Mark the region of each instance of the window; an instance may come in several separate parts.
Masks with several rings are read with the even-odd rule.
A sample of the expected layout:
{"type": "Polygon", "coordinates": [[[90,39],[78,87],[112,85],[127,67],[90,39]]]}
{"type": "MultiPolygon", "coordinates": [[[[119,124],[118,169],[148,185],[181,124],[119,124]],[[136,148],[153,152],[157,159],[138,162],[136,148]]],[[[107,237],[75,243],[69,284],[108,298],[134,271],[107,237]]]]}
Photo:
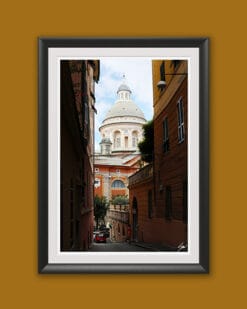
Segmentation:
{"type": "Polygon", "coordinates": [[[178,66],[180,62],[180,60],[173,60],[172,62],[174,66],[174,69],[175,71],[178,66]]]}
{"type": "MultiPolygon", "coordinates": [[[[87,141],[89,138],[90,130],[90,126],[89,107],[89,99],[87,94],[89,85],[88,86],[88,81],[86,78],[82,78],[82,94],[83,110],[84,116],[83,114],[83,119],[82,124],[84,121],[84,137],[87,141]]],[[[87,68],[86,67],[86,62],[84,61],[82,61],[82,76],[85,76],[87,68]]]]}
{"type": "Polygon", "coordinates": [[[185,134],[184,131],[184,119],[183,102],[182,97],[181,97],[178,102],[177,104],[178,118],[178,141],[180,142],[184,141],[185,134]]]}
{"type": "Polygon", "coordinates": [[[124,185],[123,181],[119,180],[115,180],[114,182],[113,180],[112,187],[113,188],[125,188],[125,183],[124,185]]]}
{"type": "Polygon", "coordinates": [[[183,186],[183,220],[186,224],[187,223],[188,211],[187,200],[188,196],[187,191],[187,181],[184,181],[183,186]]]}
{"type": "Polygon", "coordinates": [[[106,154],[110,154],[110,147],[111,146],[107,145],[105,147],[105,152],[106,154]]]}
{"type": "Polygon", "coordinates": [[[116,140],[116,148],[119,148],[121,146],[120,137],[117,137],[116,140]]]}
{"type": "Polygon", "coordinates": [[[161,81],[165,81],[165,63],[163,60],[160,66],[160,79],[161,81]]]}
{"type": "Polygon", "coordinates": [[[151,219],[152,217],[152,190],[149,190],[148,193],[148,218],[151,219]]]}
{"type": "Polygon", "coordinates": [[[135,130],[132,134],[132,147],[137,147],[138,139],[138,134],[135,130]]]}
{"type": "Polygon", "coordinates": [[[120,148],[121,146],[121,133],[118,131],[117,130],[114,134],[114,148],[120,148]]]}
{"type": "Polygon", "coordinates": [[[128,148],[128,136],[125,136],[125,148],[128,148]]]}
{"type": "Polygon", "coordinates": [[[166,189],[165,204],[166,202],[165,207],[165,218],[169,220],[171,219],[172,213],[172,198],[171,187],[169,186],[167,186],[166,189]]]}
{"type": "Polygon", "coordinates": [[[101,179],[97,178],[94,180],[94,184],[95,188],[101,187],[100,186],[100,180],[101,179]]]}
{"type": "Polygon", "coordinates": [[[132,139],[132,146],[135,147],[136,147],[137,141],[136,137],[133,136],[132,139]]]}
{"type": "Polygon", "coordinates": [[[168,120],[166,117],[163,122],[163,150],[164,152],[168,152],[169,150],[169,142],[168,127],[168,120]]]}

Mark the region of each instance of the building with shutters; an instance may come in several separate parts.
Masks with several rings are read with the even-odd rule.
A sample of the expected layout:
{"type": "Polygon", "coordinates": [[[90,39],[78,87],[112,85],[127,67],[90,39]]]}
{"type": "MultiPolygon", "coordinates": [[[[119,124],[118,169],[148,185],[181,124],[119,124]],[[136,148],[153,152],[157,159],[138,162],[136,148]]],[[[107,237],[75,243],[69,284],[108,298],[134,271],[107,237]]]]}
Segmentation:
{"type": "Polygon", "coordinates": [[[132,239],[135,241],[141,241],[149,243],[155,243],[175,248],[182,242],[187,242],[187,139],[188,141],[187,128],[188,121],[187,114],[188,87],[187,68],[187,61],[183,60],[152,60],[153,75],[154,121],[154,156],[153,163],[146,166],[138,171],[129,178],[130,198],[130,221],[132,228],[132,239]]]}

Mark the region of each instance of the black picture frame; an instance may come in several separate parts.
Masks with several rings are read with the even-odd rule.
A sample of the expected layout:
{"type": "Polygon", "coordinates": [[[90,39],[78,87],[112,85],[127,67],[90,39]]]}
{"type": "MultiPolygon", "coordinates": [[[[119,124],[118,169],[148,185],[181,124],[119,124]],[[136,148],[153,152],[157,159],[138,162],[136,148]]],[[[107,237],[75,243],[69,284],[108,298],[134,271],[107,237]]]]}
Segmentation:
{"type": "Polygon", "coordinates": [[[39,53],[38,58],[38,87],[39,91],[38,96],[38,204],[38,272],[41,274],[50,274],[65,273],[63,274],[81,273],[142,274],[155,274],[172,273],[176,274],[180,273],[187,274],[198,273],[205,274],[209,273],[209,39],[205,37],[187,38],[78,38],[40,37],[38,40],[38,49],[39,53]],[[116,264],[107,263],[93,264],[49,263],[48,254],[49,256],[48,241],[49,236],[48,223],[48,152],[49,148],[48,143],[48,74],[49,48],[86,48],[119,48],[123,47],[134,48],[198,48],[199,52],[199,159],[199,263],[194,263],[168,264],[164,263],[158,264],[149,263],[145,264],[124,264],[120,263],[116,264]]]}

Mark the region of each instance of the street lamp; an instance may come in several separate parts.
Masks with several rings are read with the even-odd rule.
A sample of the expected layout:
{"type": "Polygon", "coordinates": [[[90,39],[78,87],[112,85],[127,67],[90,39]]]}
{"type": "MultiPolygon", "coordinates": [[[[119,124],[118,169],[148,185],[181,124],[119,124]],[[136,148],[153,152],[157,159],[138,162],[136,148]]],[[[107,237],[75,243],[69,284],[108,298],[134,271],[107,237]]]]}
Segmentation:
{"type": "MultiPolygon", "coordinates": [[[[159,90],[163,90],[165,88],[166,84],[167,84],[165,80],[161,80],[157,83],[156,87],[157,86],[159,90]]],[[[167,73],[163,75],[172,75],[170,76],[179,75],[187,75],[187,73],[167,73]]]]}
{"type": "Polygon", "coordinates": [[[161,90],[163,90],[165,87],[166,86],[166,82],[162,80],[161,80],[157,83],[157,87],[161,90]]]}

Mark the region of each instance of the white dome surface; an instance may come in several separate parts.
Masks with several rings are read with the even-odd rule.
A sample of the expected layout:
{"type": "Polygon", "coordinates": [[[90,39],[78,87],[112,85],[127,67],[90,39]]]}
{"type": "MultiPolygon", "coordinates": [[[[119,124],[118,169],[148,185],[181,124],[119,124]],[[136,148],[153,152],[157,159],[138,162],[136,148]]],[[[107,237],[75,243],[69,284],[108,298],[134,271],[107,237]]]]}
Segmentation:
{"type": "Polygon", "coordinates": [[[117,100],[107,113],[99,129],[100,132],[103,139],[108,138],[111,143],[107,145],[105,143],[101,143],[102,149],[101,154],[107,154],[104,147],[108,146],[107,153],[112,153],[116,154],[138,152],[138,142],[142,140],[143,136],[143,125],[146,121],[144,114],[140,108],[130,99],[131,91],[129,87],[123,82],[119,87],[117,92],[118,98],[117,100]]]}
{"type": "Polygon", "coordinates": [[[133,101],[129,100],[130,101],[117,101],[108,112],[106,115],[105,120],[111,118],[118,117],[122,117],[126,116],[131,117],[136,117],[141,118],[145,120],[145,118],[144,114],[141,110],[133,101]]]}

